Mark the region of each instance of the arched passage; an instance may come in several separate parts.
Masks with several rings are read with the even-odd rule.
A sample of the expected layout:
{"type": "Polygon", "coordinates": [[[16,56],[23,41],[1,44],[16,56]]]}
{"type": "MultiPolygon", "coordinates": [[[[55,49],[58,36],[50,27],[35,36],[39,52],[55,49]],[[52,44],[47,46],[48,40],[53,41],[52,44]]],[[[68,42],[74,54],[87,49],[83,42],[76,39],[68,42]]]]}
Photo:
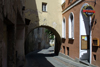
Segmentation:
{"type": "Polygon", "coordinates": [[[26,44],[26,41],[30,32],[35,29],[38,28],[42,27],[50,30],[55,36],[55,45],[54,52],[57,56],[59,54],[61,43],[61,38],[57,31],[53,28],[49,26],[48,26],[43,25],[36,27],[32,29],[29,31],[27,37],[26,35],[25,46],[25,54],[29,53],[31,51],[27,48],[31,46],[28,46],[28,44],[26,44]]]}

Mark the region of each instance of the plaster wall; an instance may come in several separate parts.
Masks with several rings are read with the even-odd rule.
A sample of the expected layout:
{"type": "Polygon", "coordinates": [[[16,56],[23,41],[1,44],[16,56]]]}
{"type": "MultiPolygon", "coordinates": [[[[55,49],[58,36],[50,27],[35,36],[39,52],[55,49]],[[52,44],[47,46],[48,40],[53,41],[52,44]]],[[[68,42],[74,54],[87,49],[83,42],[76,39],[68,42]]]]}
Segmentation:
{"type": "Polygon", "coordinates": [[[2,51],[2,67],[7,67],[7,27],[8,26],[4,25],[3,34],[4,32],[3,36],[3,40],[2,51]]]}
{"type": "Polygon", "coordinates": [[[61,24],[62,20],[62,17],[61,10],[62,12],[61,7],[61,0],[25,0],[25,18],[29,19],[30,21],[31,19],[30,24],[28,28],[28,32],[36,27],[43,25],[52,27],[53,28],[60,34],[60,37],[62,35],[61,31],[62,31],[61,27],[62,29],[62,22],[61,24]],[[42,2],[47,3],[47,12],[42,12],[42,2]]]}
{"type": "Polygon", "coordinates": [[[23,26],[17,26],[16,33],[17,34],[16,37],[16,59],[17,63],[16,66],[18,67],[24,65],[25,57],[25,52],[23,51],[25,51],[24,47],[25,37],[25,27],[23,26]]]}
{"type": "MultiPolygon", "coordinates": [[[[17,26],[16,25],[18,21],[18,17],[21,24],[22,22],[24,25],[24,18],[23,20],[24,17],[22,13],[22,9],[23,3],[22,5],[22,0],[17,0],[19,1],[15,0],[0,0],[0,67],[8,67],[6,66],[11,67],[15,67],[16,65],[16,28],[17,26]]],[[[23,46],[20,47],[20,44],[19,46],[20,48],[22,47],[23,48],[25,47],[23,46]]],[[[22,52],[23,56],[25,55],[23,53],[25,52],[22,52]]],[[[24,51],[24,49],[21,50],[24,51]]]]}

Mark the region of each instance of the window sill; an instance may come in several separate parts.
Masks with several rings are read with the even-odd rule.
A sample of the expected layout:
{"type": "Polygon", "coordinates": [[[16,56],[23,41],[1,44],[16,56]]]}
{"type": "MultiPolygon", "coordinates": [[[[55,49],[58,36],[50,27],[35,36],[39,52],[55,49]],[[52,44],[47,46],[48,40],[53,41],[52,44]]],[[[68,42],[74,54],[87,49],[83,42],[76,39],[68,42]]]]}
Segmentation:
{"type": "Polygon", "coordinates": [[[66,37],[62,37],[62,39],[66,39],[66,37]]]}
{"type": "Polygon", "coordinates": [[[47,11],[43,11],[41,12],[46,12],[47,14],[47,11]]]}
{"type": "Polygon", "coordinates": [[[74,38],[68,38],[74,40],[76,38],[72,37],[74,38]]]}

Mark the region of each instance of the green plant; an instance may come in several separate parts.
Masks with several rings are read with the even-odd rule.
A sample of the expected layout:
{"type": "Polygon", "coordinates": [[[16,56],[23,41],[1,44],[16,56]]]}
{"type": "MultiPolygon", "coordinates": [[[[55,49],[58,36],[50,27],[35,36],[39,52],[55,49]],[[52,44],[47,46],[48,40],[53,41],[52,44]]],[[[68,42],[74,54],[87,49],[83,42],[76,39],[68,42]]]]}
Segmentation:
{"type": "Polygon", "coordinates": [[[53,32],[47,29],[45,29],[45,34],[46,32],[47,36],[48,34],[50,39],[54,39],[54,35],[53,32]]]}

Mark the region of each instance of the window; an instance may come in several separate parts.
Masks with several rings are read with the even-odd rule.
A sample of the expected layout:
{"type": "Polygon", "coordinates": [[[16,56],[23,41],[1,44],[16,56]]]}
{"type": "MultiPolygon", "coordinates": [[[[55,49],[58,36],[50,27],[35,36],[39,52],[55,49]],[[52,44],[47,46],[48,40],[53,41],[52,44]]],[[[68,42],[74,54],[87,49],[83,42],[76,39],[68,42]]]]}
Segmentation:
{"type": "Polygon", "coordinates": [[[96,61],[96,55],[93,55],[93,60],[96,61]]]}
{"type": "Polygon", "coordinates": [[[63,51],[65,55],[65,46],[63,46],[63,51]]]}
{"type": "Polygon", "coordinates": [[[67,54],[69,57],[69,47],[67,47],[67,54]]]}
{"type": "Polygon", "coordinates": [[[47,11],[47,3],[42,3],[42,11],[45,12],[47,11]]]}
{"type": "Polygon", "coordinates": [[[65,18],[63,18],[62,25],[62,38],[66,38],[66,23],[65,18]]]}
{"type": "Polygon", "coordinates": [[[69,20],[69,38],[74,39],[74,18],[73,13],[70,13],[69,20]]]}

